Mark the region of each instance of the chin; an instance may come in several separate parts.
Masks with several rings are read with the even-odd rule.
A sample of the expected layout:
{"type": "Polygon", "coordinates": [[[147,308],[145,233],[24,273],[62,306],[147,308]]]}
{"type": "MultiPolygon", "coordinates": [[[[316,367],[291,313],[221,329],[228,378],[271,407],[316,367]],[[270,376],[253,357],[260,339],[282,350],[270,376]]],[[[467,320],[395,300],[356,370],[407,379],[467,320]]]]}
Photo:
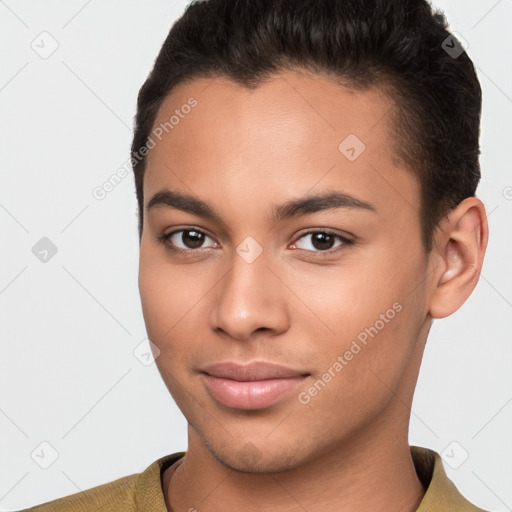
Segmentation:
{"type": "Polygon", "coordinates": [[[207,447],[212,454],[214,458],[227,467],[235,471],[243,473],[263,474],[285,472],[296,468],[304,462],[304,454],[291,447],[284,448],[283,446],[270,446],[268,442],[264,447],[259,447],[249,441],[236,450],[235,443],[218,447],[213,447],[206,442],[207,447]]]}

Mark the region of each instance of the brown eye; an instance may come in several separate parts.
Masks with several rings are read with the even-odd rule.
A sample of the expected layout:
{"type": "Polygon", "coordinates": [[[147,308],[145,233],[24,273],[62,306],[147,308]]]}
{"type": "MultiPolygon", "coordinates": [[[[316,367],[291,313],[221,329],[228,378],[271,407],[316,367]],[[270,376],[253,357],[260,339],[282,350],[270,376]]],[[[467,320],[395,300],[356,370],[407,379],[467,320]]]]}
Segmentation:
{"type": "Polygon", "coordinates": [[[301,236],[295,244],[300,249],[301,249],[313,252],[336,252],[336,248],[345,245],[352,245],[351,241],[339,235],[324,231],[308,232],[301,236]],[[338,245],[333,245],[338,241],[338,245]],[[307,240],[306,242],[302,242],[303,240],[307,240]],[[299,245],[300,242],[302,246],[299,245]]]}
{"type": "Polygon", "coordinates": [[[184,244],[186,248],[195,249],[200,247],[204,242],[205,237],[204,233],[199,232],[194,230],[181,230],[183,231],[176,232],[173,236],[179,235],[177,237],[180,242],[184,244]]]}
{"type": "Polygon", "coordinates": [[[199,230],[190,228],[191,229],[183,229],[174,231],[161,237],[161,242],[165,244],[168,249],[178,252],[185,253],[194,253],[195,250],[216,246],[215,242],[210,246],[204,246],[205,240],[211,238],[203,232],[199,230]]]}

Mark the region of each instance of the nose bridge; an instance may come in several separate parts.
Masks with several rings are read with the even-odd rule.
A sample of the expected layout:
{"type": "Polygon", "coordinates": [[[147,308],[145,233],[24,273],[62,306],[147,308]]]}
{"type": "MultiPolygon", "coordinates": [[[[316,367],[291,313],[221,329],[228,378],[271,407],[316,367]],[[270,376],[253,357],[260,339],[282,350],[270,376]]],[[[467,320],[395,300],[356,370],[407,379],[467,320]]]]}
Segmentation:
{"type": "Polygon", "coordinates": [[[274,330],[282,329],[286,322],[286,313],[281,302],[282,294],[276,293],[277,284],[274,274],[267,268],[268,256],[261,246],[249,236],[236,249],[232,256],[231,269],[227,274],[220,285],[213,308],[213,323],[212,328],[221,328],[231,336],[238,339],[247,339],[252,332],[263,327],[274,330]]]}

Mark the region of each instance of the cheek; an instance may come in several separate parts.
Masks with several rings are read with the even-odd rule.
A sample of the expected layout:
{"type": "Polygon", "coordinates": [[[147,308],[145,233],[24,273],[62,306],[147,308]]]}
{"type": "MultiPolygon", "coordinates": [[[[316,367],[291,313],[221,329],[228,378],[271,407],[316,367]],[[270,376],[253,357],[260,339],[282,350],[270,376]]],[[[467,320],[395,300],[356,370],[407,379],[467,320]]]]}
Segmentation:
{"type": "Polygon", "coordinates": [[[348,432],[359,427],[370,419],[378,416],[396,395],[405,376],[415,345],[415,338],[409,330],[410,316],[407,305],[397,301],[389,308],[385,307],[381,309],[366,311],[366,318],[353,322],[351,318],[340,315],[338,322],[337,336],[322,348],[322,359],[310,381],[297,398],[299,409],[314,422],[318,420],[321,428],[329,431],[333,428],[348,432]]]}
{"type": "Polygon", "coordinates": [[[179,272],[170,265],[164,263],[161,258],[156,257],[155,250],[149,250],[142,245],[140,254],[138,283],[144,319],[149,337],[162,351],[167,339],[183,314],[184,301],[182,292],[183,288],[179,272]]]}
{"type": "MultiPolygon", "coordinates": [[[[352,268],[338,269],[330,275],[318,274],[314,280],[305,284],[308,289],[307,303],[318,316],[317,325],[324,332],[328,331],[321,344],[321,357],[315,377],[321,381],[312,392],[334,400],[344,400],[349,397],[354,398],[349,407],[363,409],[370,406],[369,399],[377,408],[382,400],[392,395],[390,389],[397,388],[418,341],[418,333],[424,320],[425,301],[422,286],[417,286],[417,281],[422,272],[420,265],[390,257],[384,253],[380,256],[375,254],[368,258],[367,264],[361,260],[352,268]],[[324,393],[324,384],[330,391],[324,393]],[[354,399],[357,394],[361,400],[354,399]]],[[[309,332],[305,337],[311,344],[315,339],[315,326],[311,322],[307,328],[309,332]]],[[[298,315],[296,321],[304,326],[298,315]]]]}
{"type": "Polygon", "coordinates": [[[151,241],[143,239],[140,250],[138,284],[144,316],[148,327],[153,330],[161,331],[165,326],[168,331],[175,322],[184,304],[190,283],[186,283],[181,267],[170,264],[161,248],[151,241]]]}
{"type": "Polygon", "coordinates": [[[206,324],[204,306],[208,293],[218,278],[215,272],[211,283],[205,270],[193,269],[194,265],[174,265],[155,251],[141,251],[141,255],[139,267],[139,290],[146,329],[150,340],[158,347],[161,356],[156,364],[165,364],[166,368],[172,368],[183,367],[184,359],[201,348],[201,334],[206,324]]]}
{"type": "Polygon", "coordinates": [[[159,352],[155,362],[162,379],[170,393],[181,407],[187,406],[182,400],[185,396],[186,380],[185,369],[189,366],[186,359],[193,344],[192,332],[184,332],[187,325],[187,312],[191,313],[191,305],[187,304],[186,294],[180,290],[186,290],[181,273],[172,267],[144,257],[142,251],[139,272],[139,289],[145,325],[148,337],[157,348],[159,352]]]}
{"type": "Polygon", "coordinates": [[[282,269],[283,279],[301,302],[293,301],[288,304],[298,306],[290,307],[292,323],[303,324],[306,320],[312,329],[315,322],[320,332],[336,345],[339,341],[350,339],[371,326],[380,319],[380,315],[391,309],[388,316],[394,317],[393,304],[401,299],[402,281],[406,275],[398,275],[394,264],[390,269],[385,258],[378,254],[368,251],[352,254],[336,266],[296,269],[292,272],[282,269]]]}

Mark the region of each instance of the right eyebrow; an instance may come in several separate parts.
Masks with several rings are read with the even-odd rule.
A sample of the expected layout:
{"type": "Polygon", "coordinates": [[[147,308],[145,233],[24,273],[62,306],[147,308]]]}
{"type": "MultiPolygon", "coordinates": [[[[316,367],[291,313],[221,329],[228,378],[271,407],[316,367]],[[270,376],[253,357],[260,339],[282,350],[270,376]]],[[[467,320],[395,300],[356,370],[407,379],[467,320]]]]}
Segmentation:
{"type": "Polygon", "coordinates": [[[168,189],[164,189],[152,195],[153,196],[146,206],[147,211],[157,207],[166,207],[173,208],[199,216],[214,220],[220,223],[224,223],[219,213],[210,205],[204,201],[189,195],[172,191],[168,189]]]}

